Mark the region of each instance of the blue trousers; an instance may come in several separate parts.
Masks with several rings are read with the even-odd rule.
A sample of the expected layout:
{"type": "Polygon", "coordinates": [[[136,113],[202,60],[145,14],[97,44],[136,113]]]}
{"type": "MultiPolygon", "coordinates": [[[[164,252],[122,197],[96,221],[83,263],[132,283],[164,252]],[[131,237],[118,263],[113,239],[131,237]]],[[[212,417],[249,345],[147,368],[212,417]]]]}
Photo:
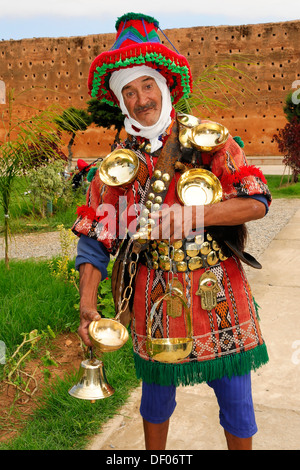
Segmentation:
{"type": "MultiPolygon", "coordinates": [[[[218,402],[220,423],[225,430],[237,437],[246,438],[253,436],[257,431],[252,397],[251,382],[251,373],[241,376],[234,376],[230,378],[224,377],[207,383],[214,391],[218,402]]],[[[142,417],[147,421],[153,423],[161,423],[170,418],[174,411],[176,406],[176,386],[162,386],[155,384],[142,383],[142,396],[140,410],[142,417]]]]}

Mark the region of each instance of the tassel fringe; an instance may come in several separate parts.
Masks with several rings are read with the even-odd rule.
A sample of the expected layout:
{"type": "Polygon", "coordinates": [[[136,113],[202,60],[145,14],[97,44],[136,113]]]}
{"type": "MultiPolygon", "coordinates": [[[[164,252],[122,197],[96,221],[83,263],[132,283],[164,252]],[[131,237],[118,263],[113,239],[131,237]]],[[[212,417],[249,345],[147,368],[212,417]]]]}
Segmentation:
{"type": "Polygon", "coordinates": [[[142,359],[138,354],[134,353],[134,358],[137,377],[148,383],[155,383],[166,386],[171,385],[180,386],[178,385],[189,386],[222,378],[224,376],[231,377],[246,374],[252,370],[256,370],[261,366],[267,363],[269,359],[267,349],[265,343],[255,348],[239,354],[232,355],[219,359],[215,359],[210,361],[200,362],[201,361],[173,364],[163,363],[142,359]]]}

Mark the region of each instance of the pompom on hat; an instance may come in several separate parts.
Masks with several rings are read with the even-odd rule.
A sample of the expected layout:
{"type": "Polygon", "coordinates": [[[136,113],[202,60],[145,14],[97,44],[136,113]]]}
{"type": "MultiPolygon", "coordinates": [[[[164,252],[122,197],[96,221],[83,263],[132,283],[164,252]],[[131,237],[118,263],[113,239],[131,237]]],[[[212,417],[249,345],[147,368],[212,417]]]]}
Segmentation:
{"type": "Polygon", "coordinates": [[[117,31],[116,40],[110,51],[103,52],[95,58],[90,68],[88,82],[88,87],[90,96],[111,105],[119,105],[118,101],[114,94],[109,87],[109,80],[112,72],[125,68],[146,65],[156,70],[164,76],[167,82],[171,95],[172,103],[175,104],[183,97],[187,98],[192,90],[192,79],[190,67],[187,59],[176,51],[173,51],[161,43],[158,33],[159,25],[158,21],[151,17],[143,14],[135,13],[127,13],[118,19],[116,23],[116,29],[117,31]]]}

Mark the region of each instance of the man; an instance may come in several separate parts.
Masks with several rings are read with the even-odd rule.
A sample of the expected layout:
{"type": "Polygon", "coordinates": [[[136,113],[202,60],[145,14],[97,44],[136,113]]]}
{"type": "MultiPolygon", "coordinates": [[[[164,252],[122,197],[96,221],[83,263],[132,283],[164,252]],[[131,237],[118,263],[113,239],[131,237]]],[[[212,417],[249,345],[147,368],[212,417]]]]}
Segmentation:
{"type": "Polygon", "coordinates": [[[89,86],[91,95],[120,107],[125,117],[124,125],[129,137],[119,147],[132,149],[139,158],[140,166],[136,179],[127,187],[109,187],[103,183],[97,172],[90,186],[86,205],[79,208],[73,231],[80,237],[76,265],[80,272],[80,322],[79,333],[86,345],[90,345],[88,330],[89,323],[100,318],[97,312],[97,291],[99,283],[106,275],[106,268],[110,254],[117,254],[122,241],[118,229],[112,230],[112,220],[121,220],[129,226],[132,219],[138,219],[141,227],[145,226],[136,207],[142,206],[142,216],[152,219],[152,229],[139,259],[131,315],[131,324],[136,370],[143,383],[140,412],[143,418],[146,450],[165,450],[170,417],[175,409],[176,386],[206,382],[214,389],[220,408],[220,422],[224,429],[229,449],[251,449],[253,434],[257,431],[252,400],[250,372],[268,361],[267,351],[261,333],[252,296],[239,258],[244,260],[245,222],[263,217],[272,199],[261,171],[247,164],[243,151],[231,136],[220,150],[206,154],[190,147],[186,149],[178,140],[178,122],[173,106],[181,97],[190,95],[192,81],[189,65],[185,58],[161,44],[157,33],[158,22],[152,18],[141,14],[128,13],[116,22],[117,38],[112,50],[101,54],[94,61],[90,69],[89,86]],[[199,206],[183,207],[175,187],[181,174],[175,168],[179,161],[182,169],[202,167],[208,169],[218,177],[222,186],[222,201],[202,206],[199,214],[199,206]],[[185,337],[187,324],[191,323],[193,346],[188,356],[172,363],[160,359],[149,352],[149,320],[153,339],[185,337]],[[164,302],[164,295],[169,287],[170,273],[176,281],[177,303],[164,302]],[[116,210],[104,220],[102,208],[108,204],[116,210]],[[166,238],[162,229],[167,224],[170,230],[166,238]],[[155,189],[157,181],[162,184],[162,189],[155,189]],[[126,207],[118,202],[126,199],[126,207]]]}

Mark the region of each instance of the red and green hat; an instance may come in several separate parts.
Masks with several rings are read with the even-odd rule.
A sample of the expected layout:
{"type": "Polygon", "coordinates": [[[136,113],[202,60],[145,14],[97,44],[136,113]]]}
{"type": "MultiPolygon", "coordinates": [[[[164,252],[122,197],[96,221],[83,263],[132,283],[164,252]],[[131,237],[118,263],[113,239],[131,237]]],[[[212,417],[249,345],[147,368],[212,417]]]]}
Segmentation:
{"type": "Polygon", "coordinates": [[[158,33],[159,25],[158,21],[151,17],[143,14],[133,13],[128,13],[117,19],[116,26],[117,31],[116,40],[110,51],[103,52],[95,58],[90,68],[88,82],[88,87],[90,96],[106,102],[111,105],[119,105],[114,93],[109,89],[109,80],[112,72],[125,68],[143,65],[149,66],[156,70],[164,76],[169,87],[173,104],[177,103],[182,97],[187,98],[192,90],[192,79],[190,67],[187,59],[176,51],[173,51],[161,43],[158,33]]]}

